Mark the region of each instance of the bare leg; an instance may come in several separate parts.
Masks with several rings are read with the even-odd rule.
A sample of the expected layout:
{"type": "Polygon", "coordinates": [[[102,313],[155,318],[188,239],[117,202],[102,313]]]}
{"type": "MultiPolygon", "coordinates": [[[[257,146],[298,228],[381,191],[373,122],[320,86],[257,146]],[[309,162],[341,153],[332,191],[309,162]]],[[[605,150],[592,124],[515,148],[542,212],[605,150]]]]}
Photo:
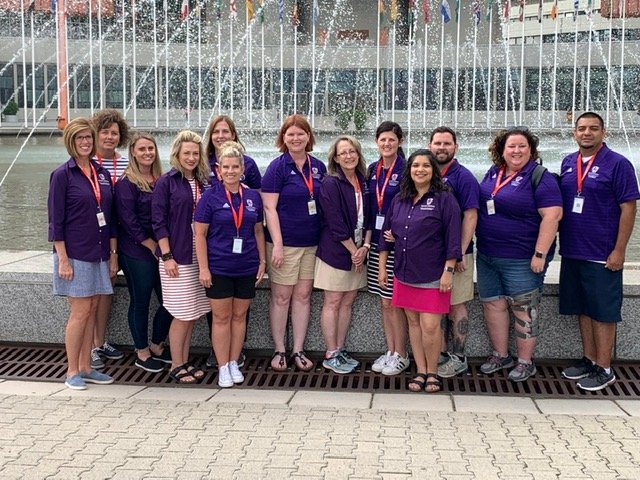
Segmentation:
{"type": "Polygon", "coordinates": [[[589,317],[585,315],[579,315],[579,324],[580,330],[583,346],[584,356],[595,362],[597,357],[597,352],[594,335],[592,324],[593,324],[593,320],[589,317]]]}
{"type": "Polygon", "coordinates": [[[358,291],[354,290],[355,291],[343,292],[342,299],[339,307],[338,316],[337,347],[344,347],[346,343],[352,316],[352,310],[353,304],[357,295],[358,291]]]}
{"type": "MultiPolygon", "coordinates": [[[[450,322],[451,334],[451,343],[448,347],[449,351],[459,357],[464,357],[465,355],[466,337],[469,330],[469,325],[468,312],[465,303],[455,305],[451,305],[448,317],[450,322]]],[[[447,346],[445,342],[442,347],[443,351],[447,346]]]]}
{"type": "Polygon", "coordinates": [[[392,306],[390,300],[382,299],[382,305],[383,327],[385,331],[385,335],[388,349],[391,353],[397,352],[406,357],[407,324],[405,314],[403,310],[392,306]]]}
{"type": "Polygon", "coordinates": [[[414,311],[405,309],[405,313],[408,321],[409,333],[411,347],[416,365],[417,373],[427,373],[427,361],[423,345],[422,337],[423,337],[419,313],[414,311]]]}
{"type": "Polygon", "coordinates": [[[293,338],[293,352],[304,350],[304,345],[306,338],[310,315],[310,306],[311,294],[313,286],[313,280],[299,280],[293,289],[291,300],[291,311],[293,338]]]}
{"type": "Polygon", "coordinates": [[[499,299],[494,301],[482,302],[485,321],[493,349],[503,357],[508,356],[509,321],[509,314],[508,305],[506,299],[499,299]]]}
{"type": "Polygon", "coordinates": [[[427,313],[420,313],[419,315],[420,326],[422,334],[422,344],[426,361],[426,369],[427,373],[437,373],[438,358],[440,353],[441,343],[441,325],[440,327],[441,314],[427,313]]]}
{"type": "Polygon", "coordinates": [[[210,302],[213,314],[211,340],[216,358],[220,366],[228,363],[230,359],[231,329],[231,325],[233,298],[227,298],[223,299],[210,299],[210,302]]]}
{"type": "Polygon", "coordinates": [[[230,360],[238,361],[244,343],[246,328],[246,323],[247,311],[250,305],[251,301],[250,299],[243,299],[233,298],[233,302],[231,324],[230,349],[229,352],[230,360]]]}
{"type": "Polygon", "coordinates": [[[597,351],[596,364],[601,367],[606,368],[610,368],[611,364],[611,360],[616,334],[616,323],[605,323],[592,320],[592,328],[597,351]]]}
{"type": "MultiPolygon", "coordinates": [[[[112,306],[113,298],[113,294],[107,295],[98,295],[98,301],[95,328],[93,334],[93,345],[96,347],[100,347],[105,343],[105,339],[108,322],[112,306]]],[[[112,283],[114,283],[113,279],[112,283]]]]}
{"type": "Polygon", "coordinates": [[[324,294],[324,300],[320,319],[321,327],[325,342],[326,350],[329,351],[335,351],[338,347],[338,325],[339,309],[343,296],[343,292],[325,291],[324,294]]]}
{"type": "Polygon", "coordinates": [[[93,310],[97,304],[97,296],[91,297],[68,297],[68,301],[70,308],[70,312],[65,331],[65,346],[68,364],[67,375],[72,376],[78,374],[81,368],[85,367],[86,362],[82,359],[86,328],[93,310]]]}
{"type": "Polygon", "coordinates": [[[289,307],[294,287],[292,286],[278,284],[271,282],[271,298],[269,306],[270,322],[275,351],[283,352],[286,351],[285,344],[285,338],[289,307]]]}

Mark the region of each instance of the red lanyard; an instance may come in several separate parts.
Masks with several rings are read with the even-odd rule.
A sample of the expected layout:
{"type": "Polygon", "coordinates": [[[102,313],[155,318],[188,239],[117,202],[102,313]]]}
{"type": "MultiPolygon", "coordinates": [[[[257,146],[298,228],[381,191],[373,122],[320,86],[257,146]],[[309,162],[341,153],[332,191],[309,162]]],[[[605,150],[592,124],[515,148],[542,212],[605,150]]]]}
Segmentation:
{"type": "Polygon", "coordinates": [[[595,160],[597,155],[602,147],[602,144],[588,162],[583,174],[583,167],[582,154],[578,152],[577,161],[577,192],[578,196],[581,194],[582,190],[583,183],[595,160]]]}
{"type": "MultiPolygon", "coordinates": [[[[112,160],[112,166],[111,179],[114,186],[117,181],[118,177],[117,176],[117,159],[115,154],[114,153],[114,157],[112,160]]],[[[103,166],[103,160],[97,153],[96,155],[96,159],[97,157],[100,166],[103,166]]]]}
{"type": "Polygon", "coordinates": [[[441,173],[441,177],[443,180],[446,176],[451,166],[455,163],[455,159],[454,159],[439,173],[441,173]]]}
{"type": "Polygon", "coordinates": [[[307,159],[309,172],[308,179],[304,174],[303,169],[300,169],[301,174],[310,194],[310,198],[313,198],[313,178],[311,164],[310,156],[308,155],[307,154],[307,159]]]}
{"type": "Polygon", "coordinates": [[[514,172],[501,183],[501,179],[506,171],[506,166],[503,166],[499,171],[496,181],[496,183],[491,195],[492,198],[497,194],[499,190],[509,183],[514,177],[520,173],[520,170],[514,172]]]}
{"type": "Polygon", "coordinates": [[[238,191],[240,198],[240,205],[237,213],[233,205],[231,193],[225,186],[225,191],[232,213],[235,226],[236,226],[237,234],[239,237],[239,231],[242,224],[244,212],[244,208],[242,186],[239,185],[239,189],[238,191]]]}
{"type": "Polygon", "coordinates": [[[381,190],[380,189],[379,181],[383,166],[383,159],[381,158],[377,166],[376,173],[376,195],[378,206],[378,211],[380,212],[383,206],[384,194],[390,179],[396,162],[398,157],[396,157],[387,172],[386,177],[381,190]]]}
{"type": "Polygon", "coordinates": [[[95,168],[91,162],[89,162],[91,169],[92,175],[87,174],[82,167],[78,165],[83,174],[89,181],[92,187],[97,204],[100,209],[101,203],[101,193],[100,186],[98,182],[97,172],[96,172],[95,168]]]}
{"type": "Polygon", "coordinates": [[[195,184],[195,195],[193,199],[193,212],[195,212],[197,203],[198,203],[201,195],[200,194],[200,187],[199,182],[195,179],[194,178],[195,184]]]}

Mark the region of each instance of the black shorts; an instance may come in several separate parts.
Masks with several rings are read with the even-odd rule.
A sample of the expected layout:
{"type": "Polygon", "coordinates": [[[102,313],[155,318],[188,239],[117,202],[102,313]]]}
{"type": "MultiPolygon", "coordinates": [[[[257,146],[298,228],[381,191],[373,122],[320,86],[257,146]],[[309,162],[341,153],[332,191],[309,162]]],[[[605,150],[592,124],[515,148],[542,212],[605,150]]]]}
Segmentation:
{"type": "Polygon", "coordinates": [[[211,299],[224,299],[228,298],[251,299],[255,297],[255,290],[256,275],[237,277],[233,277],[218,275],[212,275],[212,283],[211,287],[205,289],[207,297],[211,299]]]}
{"type": "Polygon", "coordinates": [[[623,294],[623,280],[622,270],[614,271],[605,268],[604,264],[588,261],[562,258],[561,262],[559,296],[559,313],[565,315],[585,315],[596,321],[607,323],[616,323],[622,320],[621,313],[623,294]]]}

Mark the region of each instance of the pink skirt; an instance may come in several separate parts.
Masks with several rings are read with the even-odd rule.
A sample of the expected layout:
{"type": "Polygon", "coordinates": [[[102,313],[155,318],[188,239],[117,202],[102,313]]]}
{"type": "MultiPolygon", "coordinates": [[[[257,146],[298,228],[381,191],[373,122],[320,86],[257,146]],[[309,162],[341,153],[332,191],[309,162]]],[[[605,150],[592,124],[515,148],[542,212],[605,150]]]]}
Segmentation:
{"type": "Polygon", "coordinates": [[[406,309],[418,312],[426,313],[445,314],[449,312],[450,306],[451,292],[441,293],[438,288],[422,288],[408,285],[400,282],[395,278],[393,283],[392,306],[406,309]]]}

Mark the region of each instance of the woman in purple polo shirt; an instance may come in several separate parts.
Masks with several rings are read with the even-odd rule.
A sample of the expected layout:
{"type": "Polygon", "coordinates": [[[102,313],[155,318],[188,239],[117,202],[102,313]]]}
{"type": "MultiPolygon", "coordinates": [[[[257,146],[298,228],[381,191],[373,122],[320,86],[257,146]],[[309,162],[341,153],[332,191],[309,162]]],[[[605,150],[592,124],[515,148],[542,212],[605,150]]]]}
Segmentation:
{"type": "Polygon", "coordinates": [[[96,132],[90,120],[82,117],[71,121],[64,130],[63,137],[66,149],[71,158],[51,174],[48,200],[49,238],[54,247],[54,263],[53,286],[54,295],[67,296],[70,311],[65,333],[65,344],[68,366],[65,384],[69,389],[86,390],[86,383],[109,384],[114,379],[91,368],[91,352],[96,313],[98,306],[99,296],[112,294],[113,290],[110,278],[115,276],[118,269],[116,227],[113,215],[112,185],[109,173],[95,161],[91,160],[95,152],[96,132]]]}
{"type": "Polygon", "coordinates": [[[289,305],[291,309],[293,339],[293,359],[298,369],[309,372],[314,365],[304,352],[304,346],[310,315],[310,304],[314,273],[316,249],[320,238],[321,220],[318,210],[317,197],[322,179],[326,173],[326,167],[322,162],[308,153],[313,149],[315,139],[309,122],[301,115],[291,115],[284,120],[275,144],[283,154],[272,161],[265,173],[262,183],[262,192],[267,228],[267,267],[271,284],[270,319],[275,353],[270,363],[275,371],[285,371],[288,365],[285,350],[285,337],[289,305]]]}
{"type": "Polygon", "coordinates": [[[538,153],[538,138],[523,126],[498,133],[489,148],[493,164],[480,184],[480,204],[477,231],[477,285],[493,353],[480,368],[483,373],[488,374],[512,367],[515,362],[508,350],[510,321],[509,305],[515,317],[515,332],[518,361],[507,377],[514,382],[523,382],[537,372],[532,360],[541,326],[538,322],[542,287],[547,266],[553,255],[558,224],[562,216],[562,201],[558,183],[551,173],[545,170],[538,184],[534,187],[532,177],[537,165],[538,153]]]}
{"type": "MultiPolygon", "coordinates": [[[[441,384],[437,377],[437,366],[441,345],[441,316],[449,312],[454,269],[457,260],[461,258],[461,215],[457,201],[442,181],[435,156],[428,150],[422,149],[412,153],[408,160],[399,193],[392,201],[385,219],[379,246],[381,263],[386,260],[391,247],[395,242],[395,254],[392,305],[403,309],[408,319],[410,341],[418,374],[408,384],[410,391],[440,392],[441,384]]],[[[379,280],[381,287],[388,288],[388,277],[385,269],[380,269],[379,280]]]]}
{"type": "Polygon", "coordinates": [[[239,368],[238,361],[245,338],[247,309],[255,295],[255,287],[262,279],[266,268],[262,202],[259,192],[243,187],[240,180],[244,174],[242,146],[234,142],[227,142],[219,150],[218,165],[222,182],[215,185],[203,195],[195,213],[195,230],[200,282],[209,298],[213,315],[212,340],[215,355],[219,364],[218,385],[224,389],[244,381],[244,377],[239,368]]]}
{"type": "Polygon", "coordinates": [[[194,383],[205,377],[205,372],[189,363],[189,351],[194,322],[210,311],[210,305],[199,281],[199,272],[195,249],[195,238],[193,232],[193,216],[197,205],[205,189],[209,187],[210,170],[202,150],[201,137],[193,132],[185,130],[178,133],[171,146],[170,160],[171,170],[157,179],[152,198],[152,228],[158,243],[157,255],[161,258],[159,269],[162,287],[163,304],[173,317],[169,333],[171,357],[172,361],[170,376],[178,383],[194,383]]]}
{"type": "MultiPolygon", "coordinates": [[[[239,143],[244,150],[244,146],[239,138],[235,124],[229,116],[225,115],[219,115],[212,118],[208,126],[205,138],[208,140],[205,148],[205,154],[208,160],[211,171],[211,185],[221,182],[222,178],[218,163],[221,148],[224,143],[231,141],[239,143]]],[[[258,167],[254,159],[243,153],[244,172],[241,176],[240,181],[251,189],[260,190],[261,186],[261,175],[258,167]]]]}
{"type": "Polygon", "coordinates": [[[326,351],[323,366],[339,374],[351,373],[359,365],[345,354],[345,344],[351,320],[352,306],[359,289],[366,285],[366,271],[365,263],[369,247],[370,231],[365,235],[365,226],[368,220],[366,177],[366,166],[359,143],[355,138],[348,136],[339,136],[329,148],[328,163],[328,175],[324,178],[318,196],[323,223],[315,264],[314,287],[324,290],[324,302],[321,315],[321,324],[326,346],[326,351]]]}
{"type": "Polygon", "coordinates": [[[371,245],[368,266],[368,291],[380,296],[382,321],[387,347],[386,353],[380,356],[372,365],[372,371],[389,375],[396,375],[407,369],[410,363],[406,350],[407,328],[405,316],[401,309],[396,308],[391,304],[392,290],[379,286],[378,279],[380,265],[383,265],[391,282],[393,278],[394,250],[389,251],[386,265],[379,262],[378,246],[381,229],[388,209],[394,196],[399,192],[401,179],[406,164],[402,148],[403,134],[402,128],[396,122],[383,121],[376,130],[376,143],[380,157],[378,161],[369,165],[366,176],[369,190],[369,223],[368,228],[371,232],[371,245]]]}
{"type": "Polygon", "coordinates": [[[115,184],[115,201],[118,213],[119,228],[118,233],[119,264],[126,278],[130,301],[128,311],[128,321],[136,352],[135,366],[150,372],[161,372],[165,363],[171,363],[169,349],[164,347],[171,323],[172,316],[162,305],[161,285],[158,267],[158,260],[155,254],[157,246],[151,223],[151,210],[152,194],[156,181],[162,174],[162,168],[155,138],[147,133],[135,133],[129,146],[129,164],[120,180],[115,184]],[[155,291],[160,305],[154,315],[151,345],[148,340],[149,310],[151,295],[155,291]]]}

